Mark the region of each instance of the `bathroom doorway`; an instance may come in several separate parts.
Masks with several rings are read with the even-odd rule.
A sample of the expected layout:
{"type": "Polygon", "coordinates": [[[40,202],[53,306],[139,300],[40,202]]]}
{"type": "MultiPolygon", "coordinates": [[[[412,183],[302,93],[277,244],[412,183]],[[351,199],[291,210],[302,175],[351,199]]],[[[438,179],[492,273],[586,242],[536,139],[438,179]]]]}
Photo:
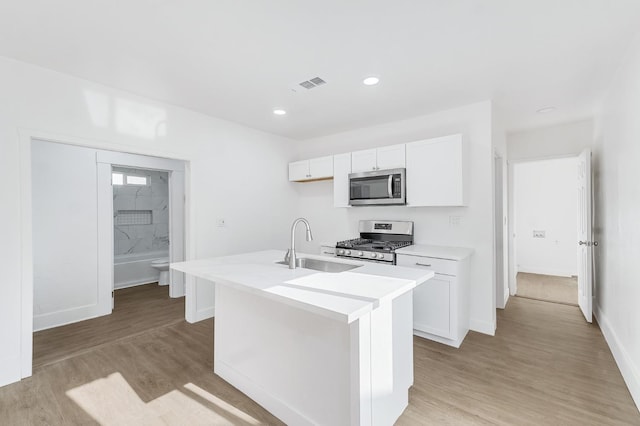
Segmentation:
{"type": "Polygon", "coordinates": [[[133,168],[113,166],[112,173],[114,242],[114,289],[117,296],[117,290],[153,283],[162,286],[168,286],[170,282],[169,271],[169,250],[170,246],[169,231],[169,203],[168,172],[159,170],[133,168]]]}

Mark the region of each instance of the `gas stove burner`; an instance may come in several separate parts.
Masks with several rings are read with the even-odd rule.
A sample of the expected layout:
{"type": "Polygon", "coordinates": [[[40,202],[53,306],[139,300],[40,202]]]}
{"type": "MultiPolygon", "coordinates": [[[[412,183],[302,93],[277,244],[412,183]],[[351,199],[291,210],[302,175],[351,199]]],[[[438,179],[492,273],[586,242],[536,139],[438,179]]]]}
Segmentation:
{"type": "Polygon", "coordinates": [[[336,243],[336,252],[337,256],[342,257],[354,258],[364,260],[395,264],[395,250],[412,244],[413,238],[413,222],[384,221],[360,221],[360,238],[356,238],[342,241],[336,243]]]}
{"type": "Polygon", "coordinates": [[[356,238],[354,239],[346,240],[338,242],[336,245],[338,247],[349,248],[353,248],[360,245],[369,244],[373,242],[374,241],[370,239],[360,238],[356,238]]]}

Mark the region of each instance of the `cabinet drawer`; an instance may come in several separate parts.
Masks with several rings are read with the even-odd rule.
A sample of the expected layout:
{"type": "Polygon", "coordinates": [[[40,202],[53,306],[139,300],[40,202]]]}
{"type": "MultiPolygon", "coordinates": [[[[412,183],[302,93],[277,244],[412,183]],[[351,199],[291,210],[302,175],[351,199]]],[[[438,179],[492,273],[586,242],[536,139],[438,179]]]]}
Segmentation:
{"type": "Polygon", "coordinates": [[[415,256],[402,254],[397,254],[397,265],[401,266],[430,269],[439,274],[454,276],[458,276],[458,262],[454,260],[449,260],[437,258],[419,256],[415,256]]]}
{"type": "Polygon", "coordinates": [[[335,256],[336,254],[336,250],[335,246],[324,246],[324,245],[320,247],[320,254],[324,256],[335,256]]]}

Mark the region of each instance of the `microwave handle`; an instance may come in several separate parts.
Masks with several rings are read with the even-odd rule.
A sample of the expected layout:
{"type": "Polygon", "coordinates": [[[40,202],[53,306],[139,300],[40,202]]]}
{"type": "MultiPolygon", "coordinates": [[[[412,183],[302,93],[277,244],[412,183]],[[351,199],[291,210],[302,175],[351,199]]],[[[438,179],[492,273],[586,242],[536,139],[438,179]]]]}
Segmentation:
{"type": "Polygon", "coordinates": [[[388,178],[388,192],[389,198],[393,198],[393,174],[390,174],[388,178]]]}

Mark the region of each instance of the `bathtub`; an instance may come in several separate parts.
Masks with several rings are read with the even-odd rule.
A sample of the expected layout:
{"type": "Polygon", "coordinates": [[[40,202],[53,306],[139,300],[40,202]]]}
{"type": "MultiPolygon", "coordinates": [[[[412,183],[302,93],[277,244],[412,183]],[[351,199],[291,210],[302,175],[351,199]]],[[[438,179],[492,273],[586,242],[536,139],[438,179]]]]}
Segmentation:
{"type": "Polygon", "coordinates": [[[157,282],[159,277],[159,271],[151,267],[151,262],[156,259],[169,257],[169,251],[155,251],[157,252],[136,253],[114,256],[114,288],[116,289],[157,282]]]}

